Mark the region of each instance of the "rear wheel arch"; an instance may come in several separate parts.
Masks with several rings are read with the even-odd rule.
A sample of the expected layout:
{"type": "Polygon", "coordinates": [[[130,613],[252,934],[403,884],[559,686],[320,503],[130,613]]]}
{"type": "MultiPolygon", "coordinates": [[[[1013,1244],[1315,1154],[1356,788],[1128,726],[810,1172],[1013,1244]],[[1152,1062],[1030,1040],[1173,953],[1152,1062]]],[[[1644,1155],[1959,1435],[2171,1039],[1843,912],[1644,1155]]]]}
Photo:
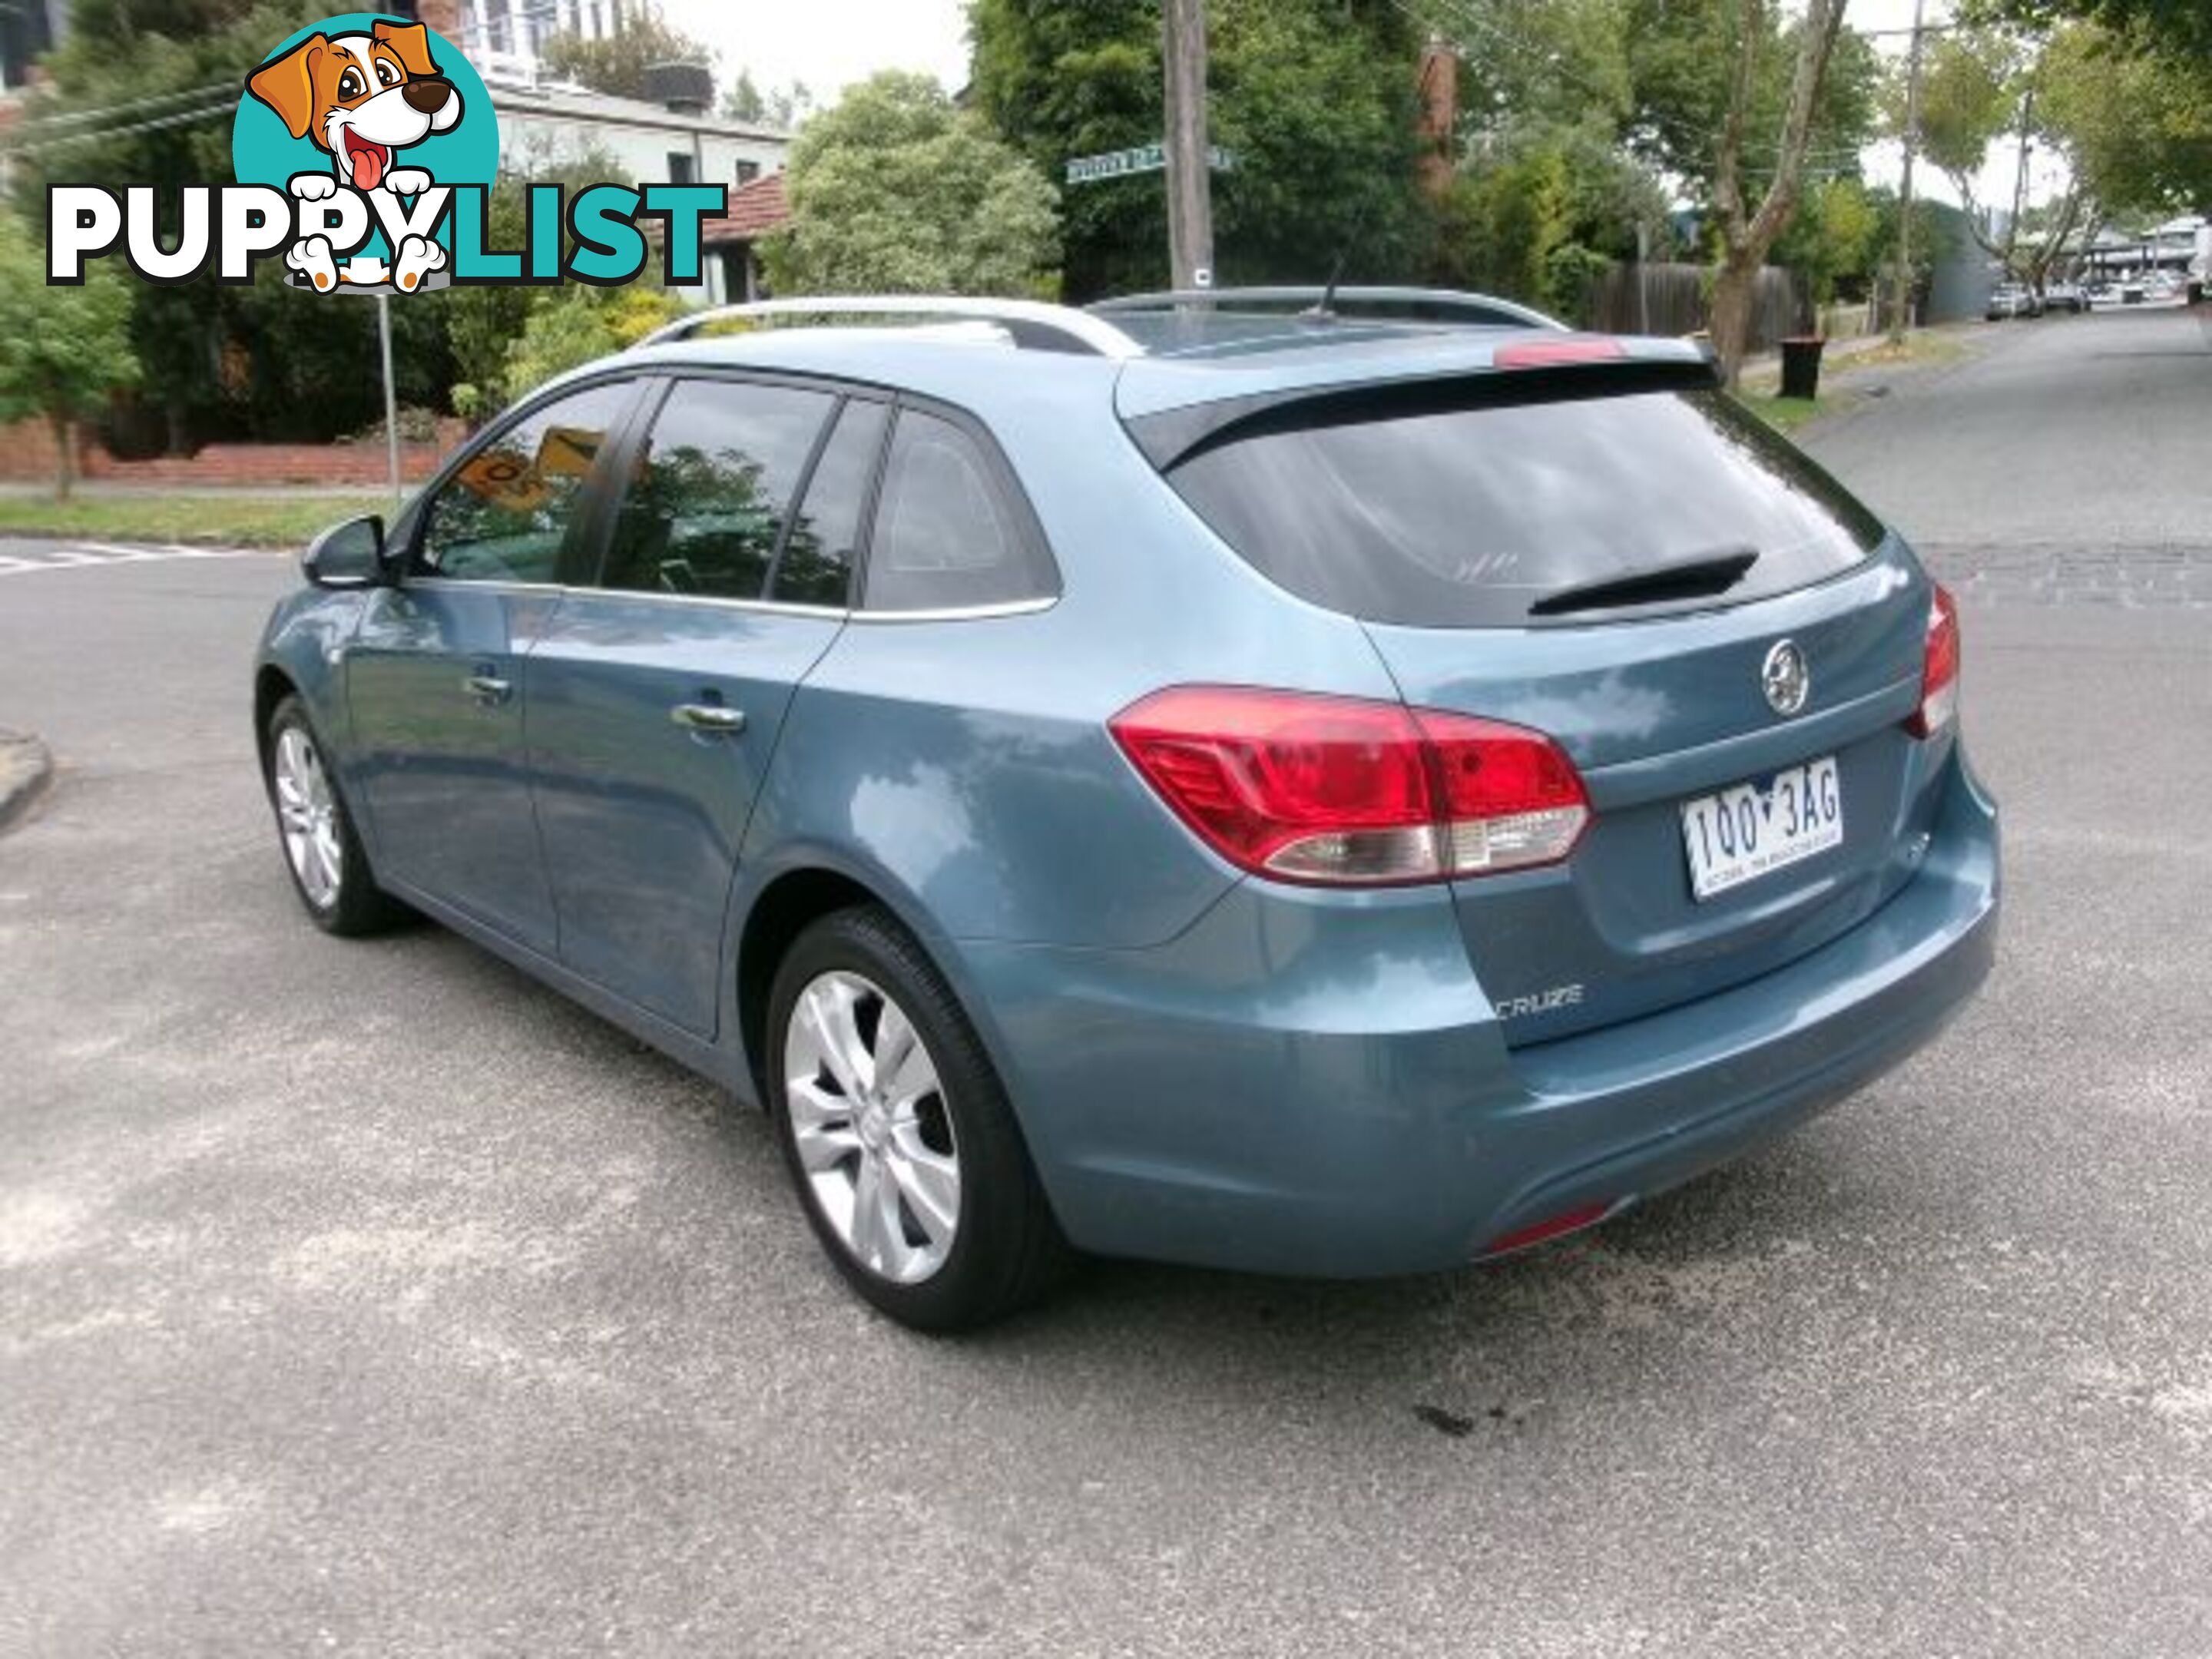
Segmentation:
{"type": "Polygon", "coordinates": [[[257,670],[254,685],[254,728],[258,755],[264,777],[268,773],[271,738],[270,727],[272,717],[278,705],[288,696],[301,696],[299,687],[284,669],[272,663],[264,663],[257,670]]]}
{"type": "Polygon", "coordinates": [[[737,1013],[744,1059],[759,1103],[765,1109],[769,1100],[767,1070],[767,1016],[775,978],[784,957],[802,932],[818,918],[841,909],[872,904],[891,909],[880,894],[854,878],[827,867],[814,866],[787,871],[771,880],[750,907],[741,932],[738,954],[737,1013]]]}

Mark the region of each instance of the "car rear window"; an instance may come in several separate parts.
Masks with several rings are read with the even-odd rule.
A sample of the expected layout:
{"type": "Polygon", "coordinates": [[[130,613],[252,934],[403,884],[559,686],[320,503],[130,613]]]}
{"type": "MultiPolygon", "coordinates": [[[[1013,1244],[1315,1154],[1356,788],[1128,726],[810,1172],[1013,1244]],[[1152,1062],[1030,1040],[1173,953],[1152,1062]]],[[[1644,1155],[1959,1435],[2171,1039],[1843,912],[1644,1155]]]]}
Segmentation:
{"type": "Polygon", "coordinates": [[[1717,391],[1649,392],[1507,403],[1424,392],[1419,404],[1380,397],[1290,406],[1229,430],[1168,469],[1169,482],[1234,550],[1279,585],[1311,601],[1371,621],[1442,627],[1570,624],[1741,601],[1800,586],[1858,564],[1882,539],[1881,524],[1809,460],[1717,391]],[[1759,558],[1723,596],[1532,616],[1531,606],[1565,592],[1747,551],[1759,558]]]}

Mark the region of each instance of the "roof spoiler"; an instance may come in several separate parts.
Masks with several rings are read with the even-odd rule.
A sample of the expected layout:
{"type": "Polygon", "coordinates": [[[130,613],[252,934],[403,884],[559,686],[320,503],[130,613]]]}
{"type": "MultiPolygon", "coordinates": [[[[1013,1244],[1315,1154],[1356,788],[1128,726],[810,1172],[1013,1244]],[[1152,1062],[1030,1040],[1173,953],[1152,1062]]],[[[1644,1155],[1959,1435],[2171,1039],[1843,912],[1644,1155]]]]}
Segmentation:
{"type": "Polygon", "coordinates": [[[1642,357],[1634,356],[1559,356],[1531,362],[1528,365],[1458,368],[1449,374],[1313,386],[1198,402],[1127,420],[1127,430],[1155,468],[1164,472],[1206,448],[1258,432],[1444,413],[1486,405],[1519,404],[1650,392],[1714,391],[1724,384],[1717,363],[1708,354],[1693,356],[1642,357]]]}

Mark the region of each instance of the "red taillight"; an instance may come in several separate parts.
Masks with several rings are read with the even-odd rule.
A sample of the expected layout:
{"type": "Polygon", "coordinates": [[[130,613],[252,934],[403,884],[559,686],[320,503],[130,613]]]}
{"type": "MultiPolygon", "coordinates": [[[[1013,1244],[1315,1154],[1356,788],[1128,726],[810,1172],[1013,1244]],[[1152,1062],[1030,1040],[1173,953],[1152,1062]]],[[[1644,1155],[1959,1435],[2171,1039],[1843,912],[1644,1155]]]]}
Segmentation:
{"type": "Polygon", "coordinates": [[[1626,348],[1615,339],[1570,337],[1562,339],[1528,341],[1505,345],[1494,351],[1492,363],[1498,370],[1515,370],[1583,362],[1620,360],[1626,356],[1626,348]]]}
{"type": "Polygon", "coordinates": [[[1543,734],[1492,721],[1377,702],[1231,687],[1175,687],[1146,697],[1114,718],[1109,726],[1133,763],[1171,808],[1214,848],[1243,869],[1285,880],[1321,884],[1383,884],[1437,880],[1553,862],[1568,855],[1589,817],[1587,797],[1572,763],[1543,734]]]}
{"type": "Polygon", "coordinates": [[[1948,590],[1938,583],[1934,589],[1927,629],[1921,702],[1906,726],[1913,736],[1924,738],[1941,732],[1957,717],[1961,660],[1960,631],[1955,602],[1948,590]]]}

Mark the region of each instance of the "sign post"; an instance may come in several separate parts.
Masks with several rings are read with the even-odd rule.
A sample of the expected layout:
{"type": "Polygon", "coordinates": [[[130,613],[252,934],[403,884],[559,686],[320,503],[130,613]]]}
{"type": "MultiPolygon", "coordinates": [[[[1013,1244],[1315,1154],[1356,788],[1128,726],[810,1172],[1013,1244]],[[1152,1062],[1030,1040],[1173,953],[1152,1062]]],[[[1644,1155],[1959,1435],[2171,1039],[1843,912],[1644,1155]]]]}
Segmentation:
{"type": "Polygon", "coordinates": [[[376,300],[384,387],[389,477],[393,508],[396,514],[401,502],[401,475],[399,440],[398,430],[388,294],[379,292],[376,300]]]}

